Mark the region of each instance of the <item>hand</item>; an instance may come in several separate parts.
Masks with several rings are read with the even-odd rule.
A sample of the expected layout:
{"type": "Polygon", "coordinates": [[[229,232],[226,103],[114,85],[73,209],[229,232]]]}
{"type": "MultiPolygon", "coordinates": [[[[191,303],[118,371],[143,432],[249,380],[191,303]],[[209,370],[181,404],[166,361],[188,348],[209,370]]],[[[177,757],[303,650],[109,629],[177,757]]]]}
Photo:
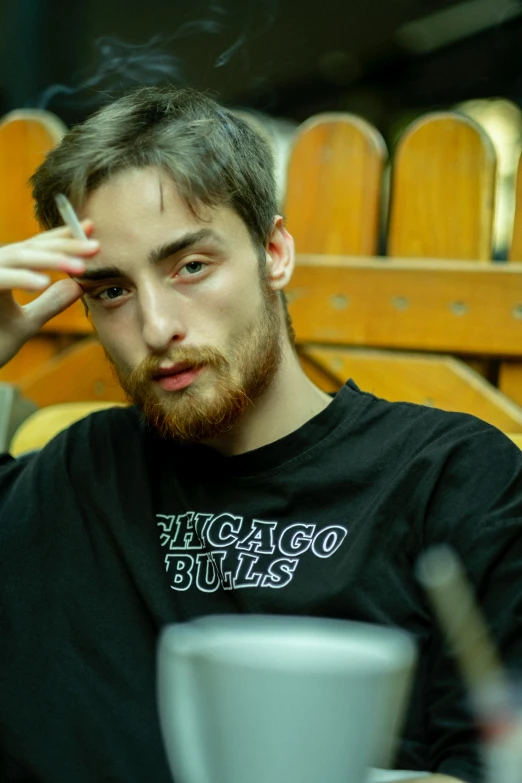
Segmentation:
{"type": "MultiPolygon", "coordinates": [[[[25,342],[36,334],[46,322],[79,299],[83,293],[81,286],[72,279],[64,279],[50,285],[50,278],[43,273],[47,271],[62,271],[71,275],[80,274],[85,270],[84,258],[92,257],[99,252],[99,244],[92,240],[85,241],[73,238],[69,228],[64,226],[37,235],[25,241],[0,247],[0,368],[15,355],[25,342]],[[40,296],[25,306],[18,305],[13,296],[13,289],[36,291],[46,289],[40,296]]],[[[93,221],[83,221],[82,226],[88,237],[93,232],[93,221]]]]}

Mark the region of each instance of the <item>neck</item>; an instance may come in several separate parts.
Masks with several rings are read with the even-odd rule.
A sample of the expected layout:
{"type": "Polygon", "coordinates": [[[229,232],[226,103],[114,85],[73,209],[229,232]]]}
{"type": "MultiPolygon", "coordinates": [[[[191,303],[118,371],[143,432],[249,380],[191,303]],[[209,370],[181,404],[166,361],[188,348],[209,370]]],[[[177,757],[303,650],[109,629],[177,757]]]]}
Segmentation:
{"type": "Polygon", "coordinates": [[[241,418],[232,430],[206,444],[226,456],[233,456],[253,450],[284,437],[297,429],[323,410],[332,402],[332,398],[312,383],[301,368],[298,358],[289,343],[285,341],[281,363],[273,380],[269,387],[241,418]]]}

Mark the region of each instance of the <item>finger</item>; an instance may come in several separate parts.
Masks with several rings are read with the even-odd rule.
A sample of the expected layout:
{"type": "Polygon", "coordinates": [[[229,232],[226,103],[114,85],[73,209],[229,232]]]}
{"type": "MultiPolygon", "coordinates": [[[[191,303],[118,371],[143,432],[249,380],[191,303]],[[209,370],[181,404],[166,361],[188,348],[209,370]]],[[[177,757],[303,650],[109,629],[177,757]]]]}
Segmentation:
{"type": "MultiPolygon", "coordinates": [[[[55,228],[47,230],[36,235],[37,237],[50,236],[57,237],[62,236],[68,237],[73,236],[70,228],[66,225],[61,225],[55,228]]],[[[94,224],[91,219],[85,219],[80,221],[81,226],[86,234],[89,235],[93,232],[94,224]]]]}
{"type": "Polygon", "coordinates": [[[68,272],[69,267],[73,267],[77,271],[83,271],[85,268],[85,263],[82,259],[64,254],[41,249],[36,249],[30,246],[18,247],[9,257],[0,257],[0,281],[2,281],[5,274],[20,269],[53,269],[57,270],[66,267],[68,272]]]}
{"type": "Polygon", "coordinates": [[[0,269],[0,291],[8,291],[14,289],[19,289],[38,290],[50,284],[50,280],[49,276],[22,269],[0,269]]]}
{"type": "MultiPolygon", "coordinates": [[[[94,229],[94,221],[88,219],[80,221],[80,225],[82,229],[84,234],[88,237],[91,235],[94,229]]],[[[68,236],[75,236],[74,232],[67,226],[68,230],[68,236]]]]}
{"type": "Polygon", "coordinates": [[[80,298],[83,294],[83,290],[79,284],[70,279],[64,279],[56,282],[52,285],[36,299],[24,306],[23,310],[27,317],[35,327],[41,328],[46,322],[63,311],[80,298]]]}
{"type": "Polygon", "coordinates": [[[32,239],[27,243],[18,246],[18,251],[23,247],[37,248],[51,252],[56,252],[73,255],[92,256],[98,252],[100,248],[99,242],[93,239],[83,240],[75,238],[63,237],[56,237],[52,238],[44,235],[32,239]]]}

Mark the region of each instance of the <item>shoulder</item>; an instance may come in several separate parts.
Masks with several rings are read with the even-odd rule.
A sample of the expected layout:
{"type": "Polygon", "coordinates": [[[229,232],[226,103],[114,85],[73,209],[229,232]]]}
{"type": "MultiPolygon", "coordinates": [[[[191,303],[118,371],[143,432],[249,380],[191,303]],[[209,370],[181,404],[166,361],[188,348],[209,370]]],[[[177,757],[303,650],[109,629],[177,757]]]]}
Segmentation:
{"type": "Polygon", "coordinates": [[[453,543],[460,550],[483,546],[491,555],[494,549],[492,537],[498,538],[501,530],[513,542],[522,534],[522,451],[503,433],[493,426],[471,415],[441,411],[431,411],[427,413],[419,412],[418,421],[423,424],[422,432],[416,434],[418,453],[416,474],[421,487],[425,476],[429,477],[427,483],[431,490],[425,498],[425,532],[429,538],[453,543]]]}
{"type": "Polygon", "coordinates": [[[139,412],[133,407],[116,406],[93,412],[71,423],[66,409],[62,418],[45,417],[34,425],[44,430],[41,434],[37,431],[32,438],[26,439],[28,443],[41,441],[44,445],[14,458],[8,454],[2,455],[0,459],[0,475],[7,484],[15,477],[27,473],[59,476],[67,471],[67,466],[74,463],[86,467],[90,462],[102,460],[104,455],[108,457],[113,453],[132,452],[132,445],[142,440],[147,430],[146,426],[141,420],[139,412]]]}
{"type": "Polygon", "coordinates": [[[378,397],[371,393],[360,390],[351,380],[348,385],[352,392],[357,394],[363,403],[360,414],[364,427],[376,437],[384,436],[393,441],[398,441],[408,445],[408,452],[426,450],[430,453],[458,457],[465,462],[470,459],[491,465],[492,454],[498,454],[503,460],[522,466],[522,451],[510,438],[497,428],[485,421],[467,413],[446,411],[441,409],[405,401],[391,402],[378,397]]]}
{"type": "Polygon", "coordinates": [[[364,402],[357,424],[365,452],[373,454],[373,463],[379,464],[384,475],[402,489],[401,499],[405,503],[413,503],[424,519],[442,521],[441,535],[454,520],[466,518],[473,529],[480,520],[481,526],[494,525],[501,519],[518,519],[522,524],[522,450],[500,430],[488,423],[470,414],[451,412],[407,402],[389,402],[364,392],[357,392],[363,396],[364,402]]]}
{"type": "Polygon", "coordinates": [[[147,450],[152,449],[155,436],[134,406],[127,407],[113,407],[94,412],[70,425],[45,446],[39,454],[40,459],[47,464],[60,463],[71,476],[80,477],[84,469],[88,466],[92,476],[100,477],[116,470],[116,466],[127,466],[131,463],[142,466],[147,450]]]}
{"type": "Polygon", "coordinates": [[[101,443],[108,440],[138,437],[142,436],[147,430],[137,409],[133,406],[124,407],[120,406],[112,407],[93,412],[69,425],[56,435],[55,440],[70,444],[74,442],[80,445],[94,440],[101,443]]]}

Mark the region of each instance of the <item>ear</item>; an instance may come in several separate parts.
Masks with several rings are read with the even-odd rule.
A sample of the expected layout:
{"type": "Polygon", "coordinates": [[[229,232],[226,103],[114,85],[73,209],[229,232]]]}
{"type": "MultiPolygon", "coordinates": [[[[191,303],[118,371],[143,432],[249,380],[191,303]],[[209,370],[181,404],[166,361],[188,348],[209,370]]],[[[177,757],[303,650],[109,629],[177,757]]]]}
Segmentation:
{"type": "Polygon", "coordinates": [[[274,226],[267,244],[266,252],[267,254],[267,275],[271,286],[274,291],[281,290],[287,285],[291,278],[295,263],[294,239],[288,232],[284,226],[282,216],[277,215],[274,219],[274,226]]]}

